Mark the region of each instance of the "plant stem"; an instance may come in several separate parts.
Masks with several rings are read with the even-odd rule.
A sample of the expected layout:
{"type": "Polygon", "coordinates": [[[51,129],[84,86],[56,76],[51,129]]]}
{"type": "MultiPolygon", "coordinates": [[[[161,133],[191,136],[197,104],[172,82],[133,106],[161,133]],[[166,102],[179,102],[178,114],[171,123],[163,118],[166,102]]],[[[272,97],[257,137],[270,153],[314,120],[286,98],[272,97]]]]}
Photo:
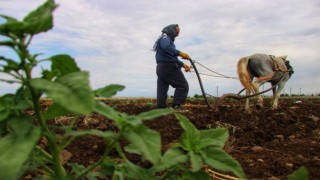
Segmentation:
{"type": "Polygon", "coordinates": [[[93,164],[89,166],[84,170],[78,174],[75,178],[75,179],[79,179],[88,172],[95,168],[96,167],[103,162],[104,158],[107,157],[108,157],[108,155],[112,149],[115,145],[115,144],[119,142],[120,138],[121,138],[123,133],[123,129],[117,134],[116,138],[115,138],[108,144],[106,149],[103,155],[98,161],[93,164]]]}
{"type": "Polygon", "coordinates": [[[118,141],[115,145],[115,149],[116,149],[121,158],[127,161],[128,160],[123,151],[122,150],[121,146],[120,145],[118,141]]]}
{"type": "Polygon", "coordinates": [[[54,167],[54,170],[56,174],[56,178],[61,179],[65,178],[66,177],[66,173],[64,168],[62,165],[60,158],[60,151],[58,146],[56,143],[55,138],[51,131],[48,128],[42,115],[40,111],[39,100],[39,99],[36,94],[34,89],[28,84],[29,88],[32,95],[32,101],[34,106],[34,110],[37,118],[39,122],[40,126],[45,137],[47,138],[50,150],[52,154],[52,158],[54,167]]]}
{"type": "Polygon", "coordinates": [[[19,48],[20,52],[20,58],[24,68],[26,76],[26,83],[27,87],[29,87],[31,94],[32,98],[32,102],[35,113],[36,116],[39,122],[42,132],[47,139],[48,141],[50,150],[51,150],[54,169],[56,178],[59,179],[65,179],[66,175],[65,169],[62,165],[60,158],[60,151],[58,146],[56,143],[55,138],[51,131],[49,130],[41,113],[41,109],[39,103],[40,96],[36,91],[30,84],[30,81],[32,78],[31,74],[32,66],[27,66],[29,65],[26,61],[27,56],[28,58],[28,53],[27,46],[26,46],[21,43],[22,44],[19,48]]]}
{"type": "Polygon", "coordinates": [[[52,159],[52,156],[39,146],[37,144],[36,148],[38,151],[48,159],[52,159]]]}

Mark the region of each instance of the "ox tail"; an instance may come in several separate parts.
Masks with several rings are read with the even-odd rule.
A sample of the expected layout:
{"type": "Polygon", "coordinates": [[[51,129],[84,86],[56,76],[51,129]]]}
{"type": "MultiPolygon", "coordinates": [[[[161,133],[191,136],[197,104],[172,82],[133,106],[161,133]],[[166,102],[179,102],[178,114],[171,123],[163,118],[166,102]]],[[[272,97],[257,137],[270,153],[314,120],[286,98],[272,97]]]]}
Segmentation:
{"type": "Polygon", "coordinates": [[[249,57],[243,57],[239,59],[237,66],[237,71],[239,79],[244,88],[253,92],[254,92],[254,89],[251,82],[252,82],[253,77],[250,73],[248,69],[249,57]]]}

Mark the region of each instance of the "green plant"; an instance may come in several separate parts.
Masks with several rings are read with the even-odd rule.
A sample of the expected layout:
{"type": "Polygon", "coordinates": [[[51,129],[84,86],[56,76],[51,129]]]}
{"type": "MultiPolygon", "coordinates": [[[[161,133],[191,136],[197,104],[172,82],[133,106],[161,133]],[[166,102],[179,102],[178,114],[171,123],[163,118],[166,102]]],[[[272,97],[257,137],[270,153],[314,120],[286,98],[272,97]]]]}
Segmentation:
{"type": "Polygon", "coordinates": [[[228,137],[228,129],[197,130],[187,118],[179,114],[175,114],[184,130],[181,140],[163,154],[161,152],[160,134],[144,125],[142,122],[173,113],[170,109],[154,110],[136,115],[129,115],[119,112],[96,99],[95,96],[110,97],[125,88],[120,85],[110,85],[93,91],[89,85],[89,73],[80,69],[73,58],[65,54],[57,55],[39,60],[40,54],[30,55],[29,48],[32,39],[35,35],[50,30],[53,26],[53,13],[57,6],[53,0],[47,0],[45,3],[30,13],[21,21],[9,16],[0,15],[7,21],[0,25],[0,35],[4,38],[0,42],[0,46],[4,46],[13,50],[19,56],[16,60],[0,55],[0,73],[6,74],[8,78],[0,80],[7,83],[15,83],[20,86],[14,94],[9,93],[0,97],[0,179],[17,179],[27,172],[34,172],[43,178],[50,179],[69,179],[94,178],[101,175],[115,179],[166,179],[175,178],[188,179],[193,178],[210,179],[209,175],[202,170],[202,165],[206,164],[213,168],[223,171],[229,171],[241,178],[245,177],[240,165],[233,158],[223,151],[223,147],[228,137]],[[103,137],[108,144],[101,159],[87,167],[77,164],[71,164],[71,170],[67,171],[60,158],[61,153],[74,139],[88,135],[103,137]],[[78,116],[92,113],[98,113],[115,122],[119,130],[118,132],[110,131],[102,131],[91,129],[84,131],[74,131],[72,127],[78,116]],[[73,114],[74,118],[70,118],[70,123],[60,129],[64,132],[58,134],[47,125],[47,120],[53,119],[57,117],[65,116],[73,114]],[[126,156],[126,151],[138,155],[152,164],[151,168],[144,168],[129,161],[126,156]],[[50,62],[52,66],[48,69],[43,69],[40,77],[33,77],[32,70],[44,61],[50,62]],[[53,100],[53,104],[44,112],[40,106],[40,98],[45,95],[53,100]],[[114,147],[122,161],[115,161],[109,157],[109,153],[114,147]],[[48,150],[38,146],[39,139],[45,139],[48,143],[48,150]],[[120,141],[123,137],[130,143],[125,147],[120,147],[120,141]],[[93,169],[98,166],[102,167],[100,173],[93,173],[93,169]],[[29,111],[35,112],[30,114],[29,111]]]}
{"type": "Polygon", "coordinates": [[[308,172],[306,168],[302,166],[303,167],[301,167],[298,169],[287,178],[290,180],[308,180],[308,172]]]}

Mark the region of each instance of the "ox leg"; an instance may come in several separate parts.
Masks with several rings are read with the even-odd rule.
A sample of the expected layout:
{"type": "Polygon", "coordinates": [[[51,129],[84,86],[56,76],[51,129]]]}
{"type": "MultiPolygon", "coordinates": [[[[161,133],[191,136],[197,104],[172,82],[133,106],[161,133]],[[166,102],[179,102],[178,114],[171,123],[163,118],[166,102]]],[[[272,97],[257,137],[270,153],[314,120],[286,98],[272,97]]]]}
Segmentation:
{"type": "MultiPolygon", "coordinates": [[[[253,83],[254,90],[256,94],[260,92],[259,89],[259,88],[262,83],[263,82],[257,81],[253,83]]],[[[257,99],[257,105],[259,108],[263,108],[263,100],[262,95],[258,95],[257,97],[258,101],[257,99]]]]}
{"type": "Polygon", "coordinates": [[[280,82],[280,83],[277,88],[275,87],[274,89],[273,87],[274,99],[271,109],[272,109],[274,110],[278,108],[278,100],[280,97],[280,96],[285,84],[285,82],[280,82]]]}
{"type": "MultiPolygon", "coordinates": [[[[246,98],[245,105],[245,112],[246,112],[250,113],[251,111],[251,110],[249,102],[249,98],[246,98]]],[[[246,89],[246,96],[249,96],[250,94],[251,89],[250,91],[250,89],[246,89]]]]}

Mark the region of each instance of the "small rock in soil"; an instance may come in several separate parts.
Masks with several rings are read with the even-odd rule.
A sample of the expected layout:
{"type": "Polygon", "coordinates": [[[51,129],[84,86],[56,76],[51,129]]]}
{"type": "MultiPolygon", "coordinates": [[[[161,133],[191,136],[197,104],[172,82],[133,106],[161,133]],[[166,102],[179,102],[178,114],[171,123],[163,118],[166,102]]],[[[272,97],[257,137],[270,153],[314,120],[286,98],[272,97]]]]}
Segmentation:
{"type": "Polygon", "coordinates": [[[28,175],[23,178],[27,179],[32,179],[32,175],[28,175]]]}
{"type": "Polygon", "coordinates": [[[255,146],[250,149],[255,152],[260,152],[264,150],[265,149],[260,146],[255,146]]]}
{"type": "Polygon", "coordinates": [[[72,155],[69,151],[65,150],[64,150],[62,151],[61,151],[60,155],[60,159],[63,165],[64,164],[72,157],[72,155]]]}
{"type": "Polygon", "coordinates": [[[264,160],[262,159],[257,159],[258,162],[264,162],[264,160]]]}
{"type": "Polygon", "coordinates": [[[68,124],[72,121],[73,117],[66,116],[63,116],[55,118],[55,123],[60,125],[64,125],[68,124]]]}
{"type": "Polygon", "coordinates": [[[320,118],[313,115],[310,115],[308,118],[315,122],[317,122],[319,119],[320,118]]]}
{"type": "Polygon", "coordinates": [[[295,135],[292,135],[287,138],[290,140],[294,140],[296,138],[295,135]]]}
{"type": "Polygon", "coordinates": [[[284,139],[284,135],[275,135],[274,137],[280,141],[283,141],[284,139]]]}
{"type": "Polygon", "coordinates": [[[268,180],[281,180],[279,178],[272,176],[273,177],[269,177],[268,180]]]}
{"type": "Polygon", "coordinates": [[[301,155],[299,153],[299,156],[298,154],[296,158],[300,161],[302,161],[306,159],[301,155]]]}
{"type": "Polygon", "coordinates": [[[84,124],[87,125],[98,125],[99,124],[99,120],[95,118],[90,116],[86,116],[84,119],[84,124]]]}
{"type": "Polygon", "coordinates": [[[293,168],[294,165],[291,163],[285,163],[286,167],[291,168],[293,168]]]}

